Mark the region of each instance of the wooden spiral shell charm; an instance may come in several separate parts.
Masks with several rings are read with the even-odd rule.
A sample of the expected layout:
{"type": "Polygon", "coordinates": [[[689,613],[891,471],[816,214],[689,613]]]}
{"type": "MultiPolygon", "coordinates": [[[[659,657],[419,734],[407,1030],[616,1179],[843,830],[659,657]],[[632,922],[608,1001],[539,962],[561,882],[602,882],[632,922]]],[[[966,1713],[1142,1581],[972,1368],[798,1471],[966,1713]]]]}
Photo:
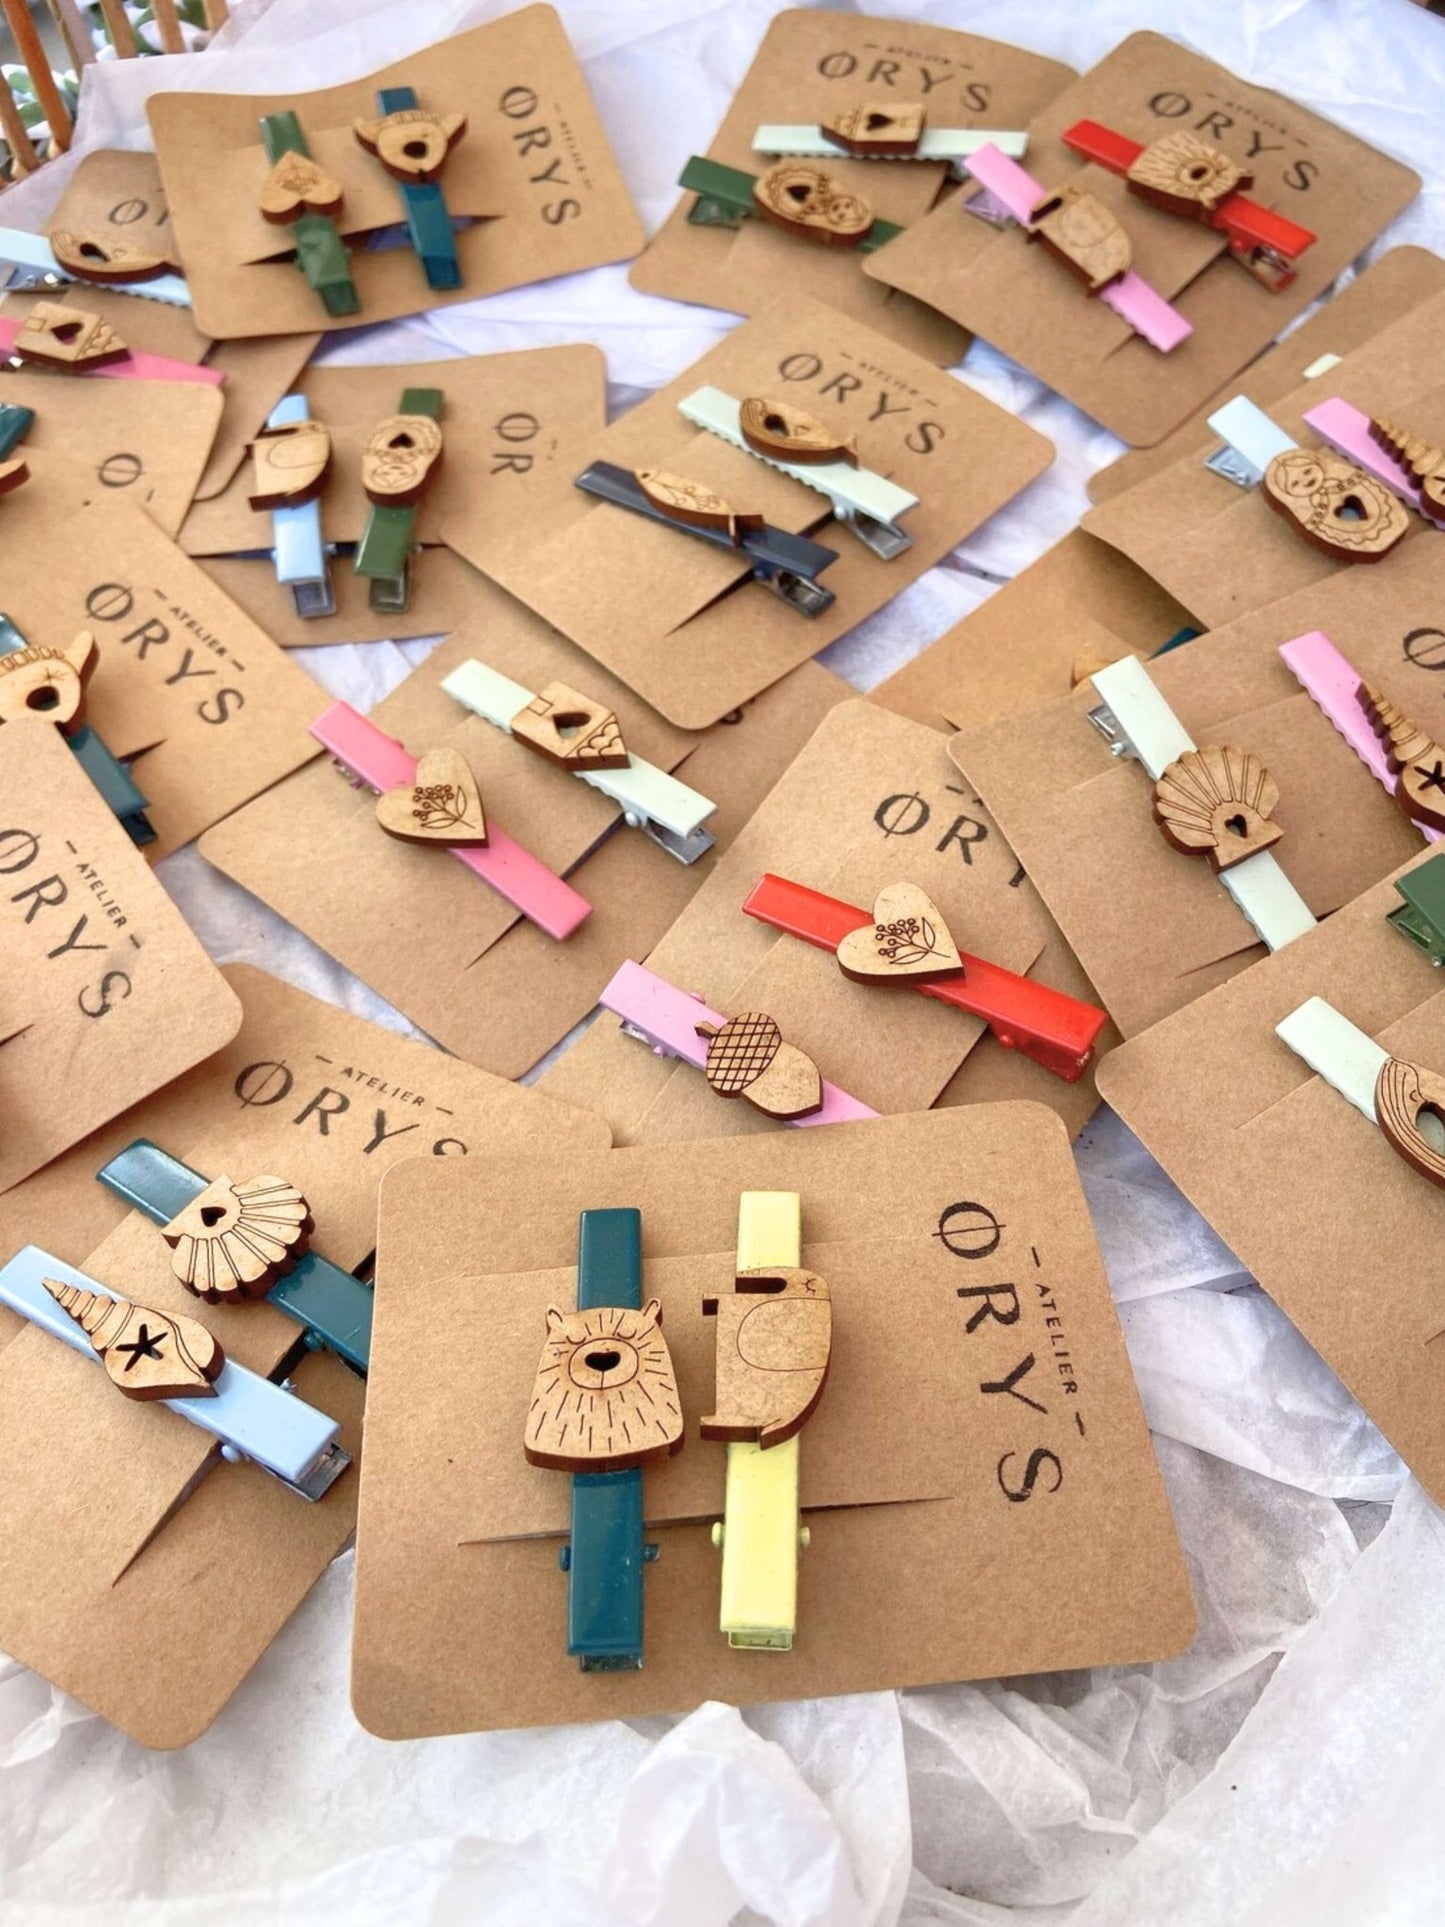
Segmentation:
{"type": "Polygon", "coordinates": [[[1380,1068],[1373,1100],[1380,1129],[1394,1150],[1413,1168],[1436,1186],[1445,1187],[1445,1078],[1408,1061],[1391,1058],[1380,1068]],[[1433,1128],[1429,1136],[1421,1129],[1421,1118],[1429,1115],[1433,1128]]]}
{"type": "Polygon", "coordinates": [[[815,1063],[805,1053],[784,1041],[777,1022],[763,1012],[746,1012],[730,1019],[721,1026],[697,1024],[697,1034],[708,1040],[705,1074],[712,1089],[727,1099],[742,1096],[765,1114],[787,1121],[809,1115],[820,1109],[823,1101],[821,1076],[815,1063]]]}
{"type": "Polygon", "coordinates": [[[1420,508],[1423,515],[1438,524],[1445,525],[1445,449],[1425,442],[1402,427],[1380,419],[1371,419],[1370,428],[1371,437],[1405,469],[1420,492],[1420,508]]]}
{"type": "Polygon", "coordinates": [[[731,1295],[703,1300],[703,1313],[717,1319],[715,1410],[700,1420],[701,1437],[726,1441],[755,1441],[764,1449],[784,1442],[799,1431],[822,1397],[831,1357],[832,1316],[829,1287],[819,1275],[802,1268],[778,1267],[739,1273],[731,1295]]]}
{"type": "Polygon", "coordinates": [[[285,1179],[263,1175],[240,1185],[223,1174],[215,1179],[180,1213],[162,1228],[162,1237],[172,1248],[171,1269],[181,1284],[193,1294],[211,1303],[243,1301],[264,1297],[274,1281],[293,1268],[307,1248],[314,1223],[305,1197],[285,1179]]]}
{"type": "Polygon", "coordinates": [[[1279,789],[1256,754],[1231,747],[1210,746],[1186,752],[1162,772],[1154,790],[1154,814],[1168,843],[1187,854],[1206,854],[1215,872],[1225,871],[1277,842],[1284,832],[1268,820],[1279,799],[1279,789]]]}
{"type": "Polygon", "coordinates": [[[215,1396],[214,1383],[226,1363],[222,1347],[199,1321],[180,1316],[174,1318],[130,1301],[45,1279],[44,1288],[87,1334],[111,1381],[127,1396],[140,1401],[215,1396]]]}
{"type": "Polygon", "coordinates": [[[1361,683],[1357,695],[1386,751],[1390,768],[1399,778],[1395,794],[1397,803],[1411,820],[1445,830],[1445,747],[1427,735],[1377,688],[1361,683]]]}

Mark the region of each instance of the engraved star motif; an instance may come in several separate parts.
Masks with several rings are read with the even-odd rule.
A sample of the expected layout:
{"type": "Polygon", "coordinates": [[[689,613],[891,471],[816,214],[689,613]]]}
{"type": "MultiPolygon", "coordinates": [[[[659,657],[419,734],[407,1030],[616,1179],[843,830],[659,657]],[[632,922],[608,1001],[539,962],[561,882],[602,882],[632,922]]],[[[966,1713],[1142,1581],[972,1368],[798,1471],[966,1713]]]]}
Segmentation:
{"type": "Polygon", "coordinates": [[[1445,792],[1445,764],[1438,758],[1431,767],[1416,764],[1415,772],[1422,780],[1421,787],[1425,789],[1445,792]]]}
{"type": "Polygon", "coordinates": [[[121,1345],[116,1348],[119,1352],[131,1354],[122,1370],[129,1372],[142,1356],[160,1362],[163,1358],[159,1336],[152,1336],[147,1325],[142,1321],[139,1330],[139,1337],[134,1343],[121,1345]]]}

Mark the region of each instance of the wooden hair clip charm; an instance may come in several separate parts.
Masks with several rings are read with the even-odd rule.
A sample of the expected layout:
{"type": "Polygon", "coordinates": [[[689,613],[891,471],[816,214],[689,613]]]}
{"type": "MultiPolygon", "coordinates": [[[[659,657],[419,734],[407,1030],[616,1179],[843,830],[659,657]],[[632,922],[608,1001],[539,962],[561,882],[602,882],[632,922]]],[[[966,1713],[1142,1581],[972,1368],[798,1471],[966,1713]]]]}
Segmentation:
{"type": "Polygon", "coordinates": [[[1378,1127],[1398,1157],[1436,1186],[1445,1187],[1445,1077],[1419,1065],[1394,1057],[1322,998],[1311,997],[1276,1026],[1276,1033],[1311,1069],[1378,1127]]]}
{"type": "Polygon", "coordinates": [[[873,903],[872,922],[850,932],[837,946],[837,962],[844,976],[859,984],[904,983],[917,986],[962,978],[965,973],[961,956],[942,916],[930,898],[916,885],[900,881],[884,886],[873,903]]]}
{"type": "Polygon", "coordinates": [[[362,484],[372,506],[355,561],[356,574],[369,578],[369,607],[382,613],[404,613],[410,605],[416,507],[432,482],[443,458],[443,433],[440,423],[444,402],[443,391],[433,388],[404,390],[398,413],[377,423],[368,436],[362,459],[362,484]]]}
{"type": "Polygon", "coordinates": [[[409,842],[462,848],[487,846],[488,838],[484,809],[476,779],[464,756],[454,748],[438,747],[427,751],[417,760],[414,780],[383,791],[376,800],[377,822],[388,835],[409,842]]]}
{"type": "Polygon", "coordinates": [[[47,1278],[44,1287],[86,1334],[109,1379],[127,1397],[141,1401],[216,1396],[214,1384],[226,1362],[221,1346],[204,1326],[194,1319],[168,1316],[132,1302],[47,1278]]]}
{"type": "Polygon", "coordinates": [[[1377,689],[1362,683],[1357,694],[1385,752],[1390,771],[1397,778],[1395,793],[1397,804],[1412,821],[1438,831],[1445,831],[1445,747],[1424,732],[1377,689]]]}
{"type": "Polygon", "coordinates": [[[174,272],[177,264],[163,255],[121,240],[57,229],[49,232],[49,243],[59,265],[73,279],[111,287],[124,287],[174,272]]]}
{"type": "Polygon", "coordinates": [[[819,124],[783,124],[758,126],[752,140],[753,152],[792,159],[829,156],[876,160],[903,160],[943,163],[956,178],[962,178],[965,159],[986,144],[994,144],[1014,159],[1021,159],[1029,146],[1026,132],[929,127],[924,104],[877,101],[850,105],[819,124]]]}
{"type": "Polygon", "coordinates": [[[1185,854],[1205,854],[1216,873],[1224,872],[1280,840],[1283,830],[1268,820],[1279,799],[1278,787],[1256,754],[1235,748],[1212,745],[1186,752],[1168,765],[1154,785],[1153,813],[1167,842],[1185,854]]]}
{"type": "Polygon", "coordinates": [[[464,113],[437,114],[420,108],[413,88],[404,86],[379,90],[376,101],[381,118],[353,122],[353,132],[360,145],[373,154],[400,185],[411,244],[423,267],[428,286],[448,291],[464,285],[451,220],[439,181],[449,154],[468,129],[464,113]]]}
{"type": "Polygon", "coordinates": [[[15,364],[61,373],[124,379],[180,381],[220,386],[225,380],[224,370],[132,351],[109,323],[89,311],[49,301],[39,301],[22,320],[0,314],[0,353],[13,355],[15,364]]]}
{"type": "Polygon", "coordinates": [[[699,197],[686,218],[693,225],[735,227],[754,215],[801,238],[830,246],[872,252],[903,231],[897,224],[874,218],[866,200],[843,189],[827,172],[804,162],[783,160],[759,177],[696,155],[684,165],[678,184],[699,197]]]}
{"type": "Polygon", "coordinates": [[[0,269],[11,269],[6,291],[52,294],[72,283],[112,286],[117,292],[188,309],[192,305],[189,287],[181,274],[168,271],[171,265],[159,254],[110,237],[61,229],[48,236],[0,226],[0,269]]]}
{"type": "Polygon", "coordinates": [[[1406,429],[1375,417],[1369,424],[1369,432],[1376,443],[1407,473],[1417,492],[1416,505],[1422,515],[1438,525],[1445,525],[1445,449],[1422,440],[1406,429]]]}
{"type": "Polygon", "coordinates": [[[1206,458],[1206,468],[1241,487],[1260,487],[1268,505],[1295,526],[1304,539],[1340,561],[1373,562],[1388,554],[1408,531],[1411,519],[1391,482],[1383,478],[1384,454],[1369,441],[1367,417],[1359,416],[1358,442],[1378,471],[1370,474],[1356,457],[1339,454],[1339,437],[1330,431],[1334,404],[1307,412],[1304,420],[1334,445],[1321,449],[1303,449],[1248,398],[1239,395],[1209,417],[1209,426],[1222,437],[1225,445],[1206,458]]]}
{"type": "Polygon", "coordinates": [[[331,316],[339,317],[359,313],[360,301],[350,270],[348,252],[335,221],[344,203],[340,183],[311,158],[299,118],[294,112],[284,111],[264,116],[260,122],[262,140],[271,166],[258,197],[258,210],[267,223],[290,227],[294,239],[297,264],[331,316]]]}
{"type": "Polygon", "coordinates": [[[329,566],[329,551],[323,539],[320,494],[331,462],[331,436],[325,424],[312,419],[305,396],[293,392],[275,405],[261,434],[249,445],[253,463],[253,487],[248,499],[252,510],[272,512],[273,557],[278,583],[290,589],[297,615],[306,619],[334,615],[336,606],[329,566]]]}

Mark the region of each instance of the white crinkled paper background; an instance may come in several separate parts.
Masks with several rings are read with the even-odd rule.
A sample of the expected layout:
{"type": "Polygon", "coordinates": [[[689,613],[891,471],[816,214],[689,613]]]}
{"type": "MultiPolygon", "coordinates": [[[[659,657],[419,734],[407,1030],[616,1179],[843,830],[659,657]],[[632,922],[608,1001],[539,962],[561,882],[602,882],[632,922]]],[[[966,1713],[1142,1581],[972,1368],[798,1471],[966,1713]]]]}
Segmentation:
{"type": "MultiPolygon", "coordinates": [[[[148,1755],[26,1670],[0,1661],[0,1912],[30,1922],[498,1923],[498,1927],[720,1927],[738,1917],[795,1927],[1066,1922],[1069,1927],[1423,1927],[1445,1921],[1445,1524],[1349,1396],[1116,1120],[1102,1111],[1079,1144],[1079,1159],[1199,1600],[1202,1631],[1187,1656],[1157,1665],[765,1708],[746,1715],[712,1704],[689,1717],[386,1745],[359,1729],[346,1699],[352,1558],[337,1562],[210,1732],[182,1754],[148,1755]]],[[[1086,67],[1140,26],[1168,32],[1260,84],[1276,86],[1414,165],[1426,189],[1386,239],[1445,244],[1439,105],[1445,98],[1445,23],[1400,0],[915,0],[866,10],[972,29],[1086,67]]],[[[704,145],[749,61],[776,0],[558,0],[648,228],[665,216],[683,157],[704,145]]],[[[454,0],[241,0],[208,53],[89,70],[80,131],[85,145],[145,145],[144,94],[158,86],[252,91],[332,85],[508,8],[454,0]]],[[[1119,444],[981,344],[960,374],[1055,440],[1057,466],[946,562],[828,653],[830,664],[867,689],[1063,535],[1084,509],[1083,481],[1119,444]]],[[[593,339],[607,352],[617,408],[672,377],[730,326],[728,318],[634,293],[619,266],[345,338],[333,360],[395,360],[593,339]]],[[[403,1026],[364,986],[185,850],[160,871],[218,959],[255,961],[354,1011],[403,1026]]],[[[367,708],[427,652],[383,645],[302,652],[306,667],[335,692],[367,708]]],[[[41,227],[67,171],[63,161],[5,197],[6,221],[41,227]]]]}

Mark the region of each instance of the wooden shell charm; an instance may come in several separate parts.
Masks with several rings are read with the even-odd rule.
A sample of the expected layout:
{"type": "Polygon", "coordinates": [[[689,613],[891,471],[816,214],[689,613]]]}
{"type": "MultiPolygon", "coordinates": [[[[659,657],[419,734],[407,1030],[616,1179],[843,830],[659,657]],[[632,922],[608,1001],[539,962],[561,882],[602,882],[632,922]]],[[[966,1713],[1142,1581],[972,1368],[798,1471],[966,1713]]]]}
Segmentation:
{"type": "Polygon", "coordinates": [[[420,500],[443,456],[443,432],[439,422],[428,415],[394,415],[381,420],[370,432],[362,456],[362,484],[369,500],[377,504],[407,505],[420,500]]]}
{"type": "Polygon", "coordinates": [[[1127,170],[1128,186],[1141,197],[1178,215],[1207,220],[1231,194],[1248,191],[1254,176],[1222,150],[1211,146],[1190,131],[1178,131],[1149,144],[1127,170]]]}
{"type": "Polygon", "coordinates": [[[1445,1078],[1416,1064],[1391,1057],[1383,1064],[1376,1082],[1374,1101],[1378,1126],[1394,1150],[1419,1173],[1437,1186],[1445,1187],[1445,1078]],[[1428,1135],[1421,1125],[1422,1116],[1431,1120],[1428,1135]]]}
{"type": "Polygon", "coordinates": [[[427,751],[418,761],[413,782],[382,792],[375,805],[378,824],[387,834],[404,841],[454,847],[485,846],[488,837],[480,790],[466,758],[456,749],[440,747],[427,751]]]}
{"type": "Polygon", "coordinates": [[[60,266],[71,275],[94,284],[123,286],[152,279],[161,274],[174,271],[176,264],[164,255],[145,250],[127,242],[68,230],[53,230],[48,237],[49,244],[60,266]]]}
{"type": "Polygon", "coordinates": [[[29,478],[30,471],[24,458],[17,456],[0,462],[0,496],[7,494],[23,485],[29,478]]]}
{"type": "Polygon", "coordinates": [[[940,911],[923,890],[907,881],[886,885],[875,900],[872,922],[849,933],[838,946],[837,961],[844,975],[854,982],[865,984],[901,982],[917,985],[954,978],[963,974],[962,959],[940,911]]]}
{"type": "Polygon", "coordinates": [[[162,1227],[161,1237],[172,1247],[171,1272],[188,1291],[211,1303],[262,1299],[276,1279],[291,1270],[307,1248],[314,1223],[305,1197],[285,1179],[265,1175],[239,1185],[223,1174],[214,1179],[178,1216],[162,1227]]]}
{"type": "Polygon", "coordinates": [[[815,1063],[805,1053],[784,1041],[778,1024],[763,1012],[748,1012],[730,1019],[719,1027],[704,1023],[696,1026],[697,1035],[709,1040],[705,1068],[708,1083],[718,1095],[729,1098],[743,1096],[764,1114],[786,1121],[809,1115],[821,1108],[823,1100],[821,1075],[815,1063]]]}
{"type": "Polygon", "coordinates": [[[248,499],[250,508],[258,511],[305,504],[320,493],[331,459],[332,447],[329,431],[324,424],[309,419],[265,428],[248,447],[253,463],[253,487],[248,499]]]}
{"type": "Polygon", "coordinates": [[[553,682],[540,691],[524,709],[511,719],[510,728],[515,739],[566,770],[582,772],[629,768],[630,759],[614,712],[561,682],[553,682]]]}
{"type": "Polygon", "coordinates": [[[798,465],[843,462],[855,467],[859,464],[856,439],[841,440],[818,419],[791,404],[753,395],[742,401],[739,412],[739,429],[746,444],[763,458],[798,465]]]}
{"type": "Polygon", "coordinates": [[[132,1302],[45,1279],[45,1289],[87,1334],[111,1381],[127,1396],[140,1401],[215,1396],[214,1384],[226,1362],[221,1346],[200,1322],[183,1316],[172,1317],[132,1302]]]}
{"type": "Polygon", "coordinates": [[[1438,524],[1445,525],[1445,449],[1427,443],[1397,425],[1375,418],[1370,424],[1371,437],[1405,469],[1420,492],[1420,513],[1438,524]]]}
{"type": "Polygon", "coordinates": [[[1374,562],[1390,551],[1407,532],[1410,520],[1408,510],[1386,486],[1329,449],[1311,450],[1294,448],[1272,457],[1262,483],[1264,497],[1271,507],[1296,524],[1306,539],[1338,559],[1359,562],[1374,562]]]}
{"type": "Polygon", "coordinates": [[[640,1310],[610,1306],[569,1313],[553,1307],[546,1312],[547,1334],[536,1374],[524,1432],[524,1453],[529,1464],[583,1474],[625,1470],[663,1459],[681,1450],[685,1425],[672,1361],[662,1330],[660,1302],[653,1298],[640,1310]]]}
{"type": "Polygon", "coordinates": [[[1206,854],[1214,871],[1223,872],[1279,841],[1284,831],[1268,820],[1279,799],[1279,789],[1257,755],[1233,747],[1210,746],[1188,751],[1166,767],[1154,787],[1154,814],[1168,843],[1185,854],[1206,854]]]}
{"type": "Polygon", "coordinates": [[[1386,750],[1390,768],[1399,777],[1395,800],[1411,820],[1445,830],[1445,748],[1426,734],[1377,689],[1361,683],[1357,694],[1386,750]]]}
{"type": "Polygon", "coordinates": [[[648,501],[668,519],[695,527],[724,530],[735,545],[744,533],[765,527],[764,517],[755,512],[735,513],[726,501],[706,486],[670,471],[649,469],[636,471],[636,479],[648,501]]]}
{"type": "Polygon", "coordinates": [[[785,1442],[799,1431],[821,1399],[830,1361],[832,1329],[831,1299],[825,1280],[802,1268],[772,1268],[738,1274],[733,1295],[703,1300],[703,1315],[717,1318],[715,1411],[699,1420],[702,1438],[727,1441],[755,1440],[763,1449],[785,1442]]]}
{"type": "Polygon", "coordinates": [[[1070,182],[1034,206],[1027,238],[1040,241],[1095,293],[1128,271],[1133,259],[1128,235],[1110,208],[1078,183],[1070,182]]]}
{"type": "Polygon", "coordinates": [[[467,132],[467,117],[460,113],[441,115],[419,108],[399,110],[379,119],[353,121],[353,132],[360,145],[377,156],[388,173],[398,180],[410,183],[429,183],[439,179],[451,150],[467,132]]]}
{"type": "Polygon", "coordinates": [[[258,198],[258,210],[266,221],[274,225],[290,225],[309,213],[334,217],[340,214],[343,203],[343,191],[340,184],[309,156],[295,151],[287,151],[275,162],[267,175],[258,198]]]}
{"type": "Polygon", "coordinates": [[[879,104],[866,103],[851,107],[820,123],[820,130],[827,138],[850,153],[866,158],[908,157],[917,151],[924,132],[926,112],[922,103],[879,104]]]}
{"type": "Polygon", "coordinates": [[[97,660],[97,645],[92,632],[82,631],[64,650],[42,645],[29,645],[0,658],[0,725],[27,716],[39,716],[68,732],[82,720],[85,688],[97,660]]]}
{"type": "Polygon", "coordinates": [[[841,190],[826,172],[805,162],[787,161],[773,167],[754,181],[753,198],[759,213],[767,220],[799,236],[837,247],[857,247],[865,238],[874,221],[871,208],[864,198],[841,190]]]}
{"type": "Polygon", "coordinates": [[[62,372],[86,372],[127,358],[129,349],[108,323],[93,313],[59,303],[38,301],[21,323],[13,348],[22,361],[31,361],[62,372]]]}

